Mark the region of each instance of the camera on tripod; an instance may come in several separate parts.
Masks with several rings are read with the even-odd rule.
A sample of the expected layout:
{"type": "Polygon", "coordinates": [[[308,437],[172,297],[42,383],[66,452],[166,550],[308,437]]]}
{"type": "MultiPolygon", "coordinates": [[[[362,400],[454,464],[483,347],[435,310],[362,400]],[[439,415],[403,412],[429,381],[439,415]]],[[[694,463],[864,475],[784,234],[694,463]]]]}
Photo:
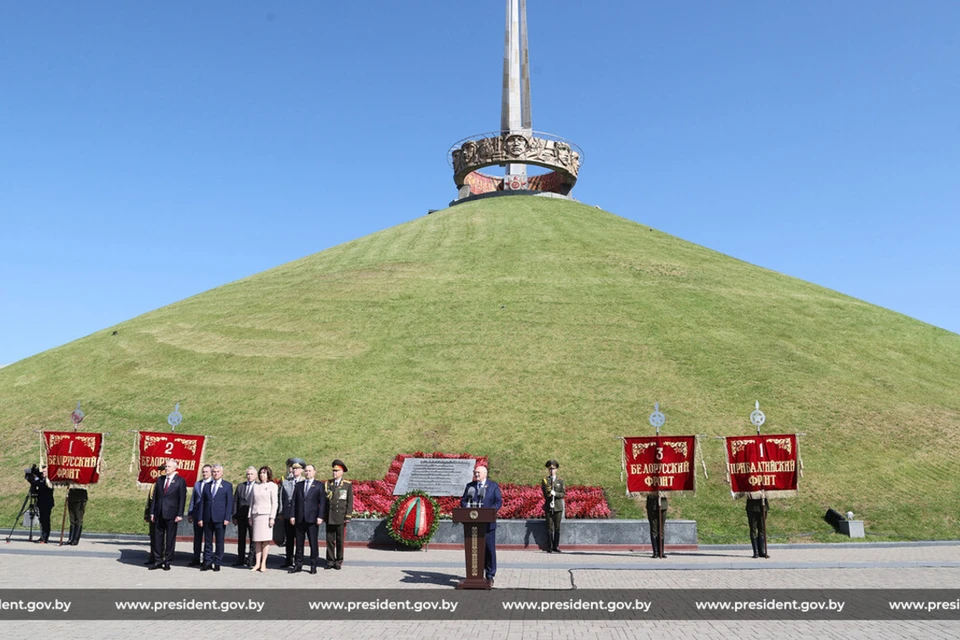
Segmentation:
{"type": "Polygon", "coordinates": [[[32,484],[39,480],[43,480],[43,473],[40,469],[37,464],[34,464],[30,467],[24,469],[24,477],[26,481],[32,484]]]}

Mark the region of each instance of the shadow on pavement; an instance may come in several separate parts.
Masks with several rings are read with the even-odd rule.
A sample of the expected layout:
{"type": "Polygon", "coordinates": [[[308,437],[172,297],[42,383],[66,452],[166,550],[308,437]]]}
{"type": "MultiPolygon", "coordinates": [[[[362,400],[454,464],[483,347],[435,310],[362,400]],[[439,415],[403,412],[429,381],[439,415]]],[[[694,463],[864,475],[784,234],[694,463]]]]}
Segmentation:
{"type": "Polygon", "coordinates": [[[411,570],[403,570],[405,576],[399,581],[403,583],[414,584],[429,584],[441,586],[456,587],[462,579],[460,576],[434,572],[419,571],[411,570]]]}

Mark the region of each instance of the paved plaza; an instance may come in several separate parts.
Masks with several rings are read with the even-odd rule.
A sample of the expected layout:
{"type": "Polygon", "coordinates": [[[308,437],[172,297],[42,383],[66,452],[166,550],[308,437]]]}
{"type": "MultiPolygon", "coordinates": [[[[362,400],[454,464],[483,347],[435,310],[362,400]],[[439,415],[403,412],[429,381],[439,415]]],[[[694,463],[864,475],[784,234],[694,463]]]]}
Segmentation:
{"type": "MultiPolygon", "coordinates": [[[[660,561],[639,553],[570,550],[562,554],[506,550],[498,552],[497,590],[574,592],[579,589],[843,589],[855,588],[960,589],[960,542],[943,543],[804,545],[770,546],[771,559],[750,559],[749,548],[704,546],[694,551],[677,551],[660,561]]],[[[462,551],[444,550],[408,551],[348,547],[343,570],[291,575],[279,568],[282,560],[275,552],[267,574],[226,566],[217,573],[188,568],[190,543],[179,542],[175,566],[169,572],[146,570],[147,546],[144,539],[84,538],[78,547],[36,546],[17,533],[9,544],[0,544],[0,589],[43,588],[181,589],[214,588],[240,590],[243,596],[263,590],[284,589],[326,590],[369,589],[450,591],[464,575],[462,551]]],[[[384,621],[323,620],[259,621],[0,621],[1,637],[28,637],[39,632],[80,638],[129,637],[148,631],[153,634],[182,634],[189,625],[189,635],[207,638],[306,635],[349,638],[439,638],[483,636],[502,638],[744,638],[797,637],[896,638],[960,638],[960,622],[950,621],[699,621],[526,621],[522,620],[384,621]]],[[[228,552],[227,565],[235,558],[228,552]]]]}

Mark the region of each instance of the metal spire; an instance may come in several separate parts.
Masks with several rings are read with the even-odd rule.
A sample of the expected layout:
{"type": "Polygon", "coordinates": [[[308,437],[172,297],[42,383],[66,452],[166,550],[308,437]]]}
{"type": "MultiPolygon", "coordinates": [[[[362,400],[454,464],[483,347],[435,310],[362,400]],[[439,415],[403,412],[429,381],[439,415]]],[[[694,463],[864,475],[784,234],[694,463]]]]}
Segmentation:
{"type": "MultiPolygon", "coordinates": [[[[529,59],[526,11],[526,0],[506,0],[506,19],[501,120],[501,133],[530,133],[532,129],[532,119],[530,99],[529,59]]],[[[518,175],[526,175],[526,165],[516,164],[507,164],[507,174],[518,175]]]]}

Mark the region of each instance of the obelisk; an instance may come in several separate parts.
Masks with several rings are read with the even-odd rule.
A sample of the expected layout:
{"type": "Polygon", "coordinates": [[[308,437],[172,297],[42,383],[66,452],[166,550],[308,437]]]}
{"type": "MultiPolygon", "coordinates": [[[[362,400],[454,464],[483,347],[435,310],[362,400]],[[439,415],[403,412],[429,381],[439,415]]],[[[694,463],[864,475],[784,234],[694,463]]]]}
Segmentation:
{"type": "Polygon", "coordinates": [[[488,197],[494,195],[541,195],[567,198],[576,182],[583,155],[580,147],[568,140],[552,134],[534,131],[532,127],[529,54],[527,30],[526,0],[506,0],[506,18],[500,130],[463,138],[449,149],[448,158],[454,173],[453,178],[458,190],[457,203],[477,197],[488,197]],[[502,177],[480,172],[487,167],[506,167],[506,175],[502,177]],[[547,170],[528,174],[529,165],[547,170]]]}
{"type": "MultiPolygon", "coordinates": [[[[506,19],[501,118],[501,134],[520,133],[529,136],[532,132],[532,120],[530,99],[529,54],[527,33],[526,0],[506,0],[506,19]]],[[[506,164],[506,172],[508,176],[526,176],[527,170],[525,164],[506,164]]]]}

